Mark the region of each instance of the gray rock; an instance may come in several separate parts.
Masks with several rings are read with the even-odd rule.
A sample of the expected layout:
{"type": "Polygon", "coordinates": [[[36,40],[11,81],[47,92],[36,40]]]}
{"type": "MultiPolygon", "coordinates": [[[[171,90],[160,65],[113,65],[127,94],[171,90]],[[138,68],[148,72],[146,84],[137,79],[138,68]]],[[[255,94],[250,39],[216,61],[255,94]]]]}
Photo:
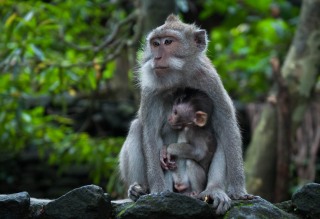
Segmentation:
{"type": "Polygon", "coordinates": [[[214,218],[214,211],[209,204],[199,200],[183,195],[175,193],[167,192],[162,192],[164,193],[151,194],[140,197],[135,203],[129,202],[125,202],[122,204],[118,204],[114,203],[114,210],[115,214],[114,217],[118,219],[164,219],[162,218],[171,219],[184,219],[193,218],[210,219],[214,218]]]}
{"type": "Polygon", "coordinates": [[[31,198],[30,201],[29,217],[32,218],[41,218],[42,215],[44,210],[44,206],[45,206],[50,202],[53,200],[45,199],[41,199],[31,198]]]}
{"type": "Polygon", "coordinates": [[[42,214],[39,218],[58,219],[105,219],[110,217],[112,212],[111,205],[111,201],[109,196],[104,194],[103,190],[99,187],[94,185],[88,185],[73,190],[64,195],[57,199],[48,203],[44,206],[42,214]]]}
{"type": "Polygon", "coordinates": [[[230,210],[228,211],[224,217],[224,219],[239,218],[248,218],[252,219],[269,218],[297,218],[296,216],[288,213],[278,208],[274,205],[267,201],[259,197],[254,198],[256,199],[250,200],[242,200],[232,201],[232,206],[230,210]]]}
{"type": "Polygon", "coordinates": [[[269,202],[259,197],[252,200],[242,200],[232,201],[231,209],[223,216],[214,215],[215,210],[212,205],[190,197],[175,193],[166,192],[164,193],[147,195],[140,197],[136,203],[127,201],[113,202],[114,214],[115,212],[114,218],[121,219],[140,219],[149,218],[156,219],[164,218],[168,219],[175,218],[179,219],[210,218],[222,218],[226,219],[237,218],[248,218],[252,219],[269,218],[297,218],[297,216],[288,213],[278,208],[269,202]]]}
{"type": "Polygon", "coordinates": [[[316,219],[320,218],[320,184],[314,183],[309,183],[304,186],[292,195],[292,202],[297,211],[300,212],[308,217],[316,219]]]}
{"type": "Polygon", "coordinates": [[[295,210],[291,200],[286,201],[278,203],[273,204],[280,209],[286,212],[294,214],[295,212],[295,210]]]}
{"type": "Polygon", "coordinates": [[[28,193],[26,192],[19,192],[21,193],[17,193],[8,195],[0,195],[0,218],[3,219],[23,219],[28,218],[29,209],[30,203],[30,197],[28,193]]]}

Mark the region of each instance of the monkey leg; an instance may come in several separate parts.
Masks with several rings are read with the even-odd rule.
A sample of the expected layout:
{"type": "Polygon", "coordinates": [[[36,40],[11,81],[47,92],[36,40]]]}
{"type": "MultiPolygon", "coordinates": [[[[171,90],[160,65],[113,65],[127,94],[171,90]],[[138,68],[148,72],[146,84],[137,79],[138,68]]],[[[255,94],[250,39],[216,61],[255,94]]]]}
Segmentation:
{"type": "Polygon", "coordinates": [[[230,208],[231,204],[231,200],[225,191],[226,168],[226,163],[225,159],[224,152],[221,147],[218,146],[215,154],[211,163],[208,174],[208,180],[207,185],[205,190],[199,194],[198,198],[202,199],[203,200],[210,199],[208,200],[213,200],[213,207],[216,208],[216,213],[219,214],[223,214],[230,208]]]}
{"type": "Polygon", "coordinates": [[[190,193],[191,189],[189,176],[188,173],[187,160],[185,159],[178,159],[176,160],[177,166],[176,170],[170,171],[172,175],[173,180],[174,190],[178,192],[179,193],[185,194],[190,193]]]}
{"type": "Polygon", "coordinates": [[[169,191],[171,191],[172,193],[174,184],[173,180],[173,176],[172,171],[166,170],[165,172],[164,170],[164,175],[166,184],[168,187],[169,191]]]}
{"type": "Polygon", "coordinates": [[[198,163],[193,160],[187,159],[186,162],[187,169],[187,173],[191,188],[190,189],[191,193],[189,194],[193,196],[197,195],[204,190],[206,185],[207,179],[205,171],[198,163]]]}
{"type": "Polygon", "coordinates": [[[123,180],[129,186],[128,193],[129,198],[135,201],[142,195],[147,194],[148,190],[148,185],[146,175],[146,170],[145,161],[142,149],[142,127],[140,121],[136,118],[131,124],[128,135],[124,143],[120,152],[119,159],[119,163],[120,173],[123,180]]]}

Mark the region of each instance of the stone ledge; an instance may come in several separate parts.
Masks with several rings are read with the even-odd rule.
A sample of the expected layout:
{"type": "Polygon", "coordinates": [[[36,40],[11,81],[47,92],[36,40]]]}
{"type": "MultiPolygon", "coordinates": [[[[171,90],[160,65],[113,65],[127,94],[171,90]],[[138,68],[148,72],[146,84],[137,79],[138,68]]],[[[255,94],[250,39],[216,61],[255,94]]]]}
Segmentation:
{"type": "Polygon", "coordinates": [[[111,218],[122,219],[133,219],[137,218],[141,219],[148,218],[157,219],[164,218],[168,219],[215,218],[314,218],[320,218],[320,185],[315,183],[311,183],[306,185],[294,194],[292,200],[275,205],[259,197],[252,200],[238,200],[232,201],[231,209],[223,216],[215,215],[212,205],[196,199],[176,193],[166,192],[142,196],[136,203],[128,199],[111,201],[110,196],[99,187],[94,185],[88,185],[73,190],[54,200],[40,199],[31,198],[27,192],[5,195],[0,195],[0,213],[1,219],[78,219],[88,219],[107,219],[111,218]]]}

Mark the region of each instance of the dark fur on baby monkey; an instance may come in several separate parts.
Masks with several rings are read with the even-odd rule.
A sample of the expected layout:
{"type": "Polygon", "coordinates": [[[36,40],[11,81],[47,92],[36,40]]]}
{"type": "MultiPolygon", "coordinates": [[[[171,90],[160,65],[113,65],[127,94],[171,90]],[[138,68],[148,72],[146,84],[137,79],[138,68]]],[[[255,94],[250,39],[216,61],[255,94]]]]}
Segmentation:
{"type": "MultiPolygon", "coordinates": [[[[160,192],[173,190],[172,185],[167,183],[159,158],[163,145],[169,145],[178,141],[179,131],[171,128],[167,121],[167,117],[171,111],[174,99],[172,94],[183,87],[202,91],[209,97],[214,107],[212,114],[208,119],[208,123],[211,127],[216,141],[216,150],[210,163],[205,188],[197,197],[201,198],[210,197],[218,214],[224,214],[230,207],[231,199],[247,199],[253,197],[246,192],[242,153],[242,142],[233,104],[223,85],[217,72],[206,55],[207,43],[207,36],[206,31],[194,25],[181,22],[177,16],[170,15],[162,26],[157,27],[148,34],[142,54],[138,76],[141,93],[140,107],[136,118],[132,122],[126,139],[122,147],[119,158],[119,164],[121,176],[124,182],[129,186],[128,195],[131,199],[136,200],[143,194],[160,192]]],[[[179,153],[184,153],[184,148],[179,153]]]]}
{"type": "Polygon", "coordinates": [[[173,183],[173,187],[174,191],[192,196],[196,196],[205,189],[207,178],[208,169],[214,153],[216,145],[213,133],[207,119],[211,117],[213,105],[209,97],[204,93],[198,90],[190,89],[184,89],[179,91],[174,95],[175,99],[172,107],[172,111],[168,118],[168,122],[172,128],[179,131],[177,143],[170,144],[169,146],[164,146],[160,155],[161,167],[166,170],[165,177],[168,184],[173,183]]]}

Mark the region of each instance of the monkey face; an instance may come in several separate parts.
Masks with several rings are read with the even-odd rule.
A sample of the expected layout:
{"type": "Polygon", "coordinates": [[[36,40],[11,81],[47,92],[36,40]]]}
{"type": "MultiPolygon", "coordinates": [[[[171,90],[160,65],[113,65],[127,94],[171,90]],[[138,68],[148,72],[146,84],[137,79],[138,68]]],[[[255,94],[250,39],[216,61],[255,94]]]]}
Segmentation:
{"type": "Polygon", "coordinates": [[[164,25],[161,26],[155,29],[148,35],[144,49],[142,58],[140,62],[140,70],[141,74],[140,79],[140,84],[142,88],[163,89],[170,89],[174,87],[185,86],[186,81],[192,81],[196,76],[197,70],[190,71],[197,66],[193,63],[205,52],[207,44],[207,38],[206,31],[200,29],[194,25],[185,24],[176,17],[174,16],[169,16],[164,25]]]}
{"type": "Polygon", "coordinates": [[[149,43],[150,43],[151,52],[153,56],[152,65],[151,63],[152,68],[157,75],[158,76],[162,76],[162,75],[167,73],[171,70],[182,70],[185,63],[182,59],[178,58],[176,53],[180,50],[181,44],[179,39],[177,35],[171,34],[172,36],[160,35],[162,36],[157,36],[151,39],[149,43]]]}
{"type": "Polygon", "coordinates": [[[168,121],[170,125],[173,129],[182,129],[188,126],[193,124],[193,122],[195,114],[193,107],[188,103],[180,103],[178,104],[174,104],[173,107],[172,111],[168,119],[168,121]]]}
{"type": "Polygon", "coordinates": [[[173,129],[177,129],[179,130],[183,128],[183,125],[180,120],[181,120],[180,116],[178,115],[176,110],[172,110],[174,111],[169,115],[168,120],[168,121],[170,125],[173,129]]]}

